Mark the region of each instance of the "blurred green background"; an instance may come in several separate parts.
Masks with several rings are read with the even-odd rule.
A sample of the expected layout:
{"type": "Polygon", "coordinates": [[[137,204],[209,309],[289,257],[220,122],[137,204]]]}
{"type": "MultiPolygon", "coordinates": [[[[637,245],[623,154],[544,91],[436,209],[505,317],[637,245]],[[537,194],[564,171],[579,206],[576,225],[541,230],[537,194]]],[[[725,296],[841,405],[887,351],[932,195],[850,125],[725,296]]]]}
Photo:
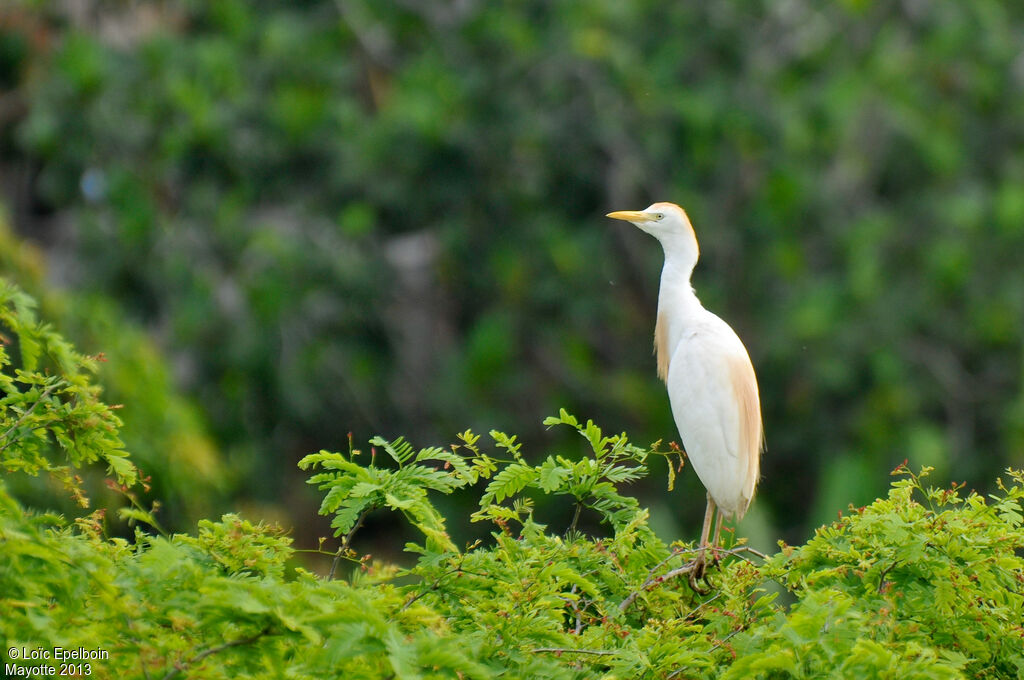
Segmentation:
{"type": "MultiPolygon", "coordinates": [[[[535,456],[578,446],[539,424],[560,406],[642,443],[678,438],[650,350],[662,253],[654,239],[602,215],[667,199],[687,208],[703,248],[694,283],[705,305],[729,321],[745,341],[759,374],[768,444],[759,499],[742,528],[760,545],[803,540],[811,527],[883,493],[898,462],[937,467],[936,483],[957,480],[988,490],[1002,468],[1024,463],[1024,3],[992,0],[819,3],[801,0],[749,2],[370,0],[83,0],[76,2],[8,0],[0,11],[0,177],[6,213],[0,221],[0,271],[44,299],[43,311],[89,352],[105,352],[107,399],[124,404],[125,441],[153,480],[166,523],[178,527],[228,507],[295,527],[301,544],[328,533],[294,463],[310,451],[403,434],[419,445],[451,442],[463,428],[516,432],[535,456]]],[[[695,537],[705,501],[691,470],[670,495],[659,463],[638,492],[666,538],[695,537]]],[[[557,507],[545,518],[560,527],[557,507]]]]}

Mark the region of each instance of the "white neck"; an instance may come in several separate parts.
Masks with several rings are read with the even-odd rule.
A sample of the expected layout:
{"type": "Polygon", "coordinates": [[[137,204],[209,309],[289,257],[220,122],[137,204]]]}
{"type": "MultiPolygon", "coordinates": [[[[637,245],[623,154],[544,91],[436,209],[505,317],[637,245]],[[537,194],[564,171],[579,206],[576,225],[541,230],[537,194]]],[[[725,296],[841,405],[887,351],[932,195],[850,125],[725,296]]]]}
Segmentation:
{"type": "Polygon", "coordinates": [[[659,294],[659,312],[663,310],[664,305],[671,305],[676,313],[672,316],[680,315],[684,317],[699,309],[703,308],[692,287],[691,282],[692,272],[696,264],[696,257],[689,253],[666,249],[664,266],[662,271],[659,294]]]}
{"type": "Polygon", "coordinates": [[[678,345],[691,321],[700,315],[704,310],[691,285],[691,276],[696,258],[674,255],[667,252],[661,278],[658,302],[658,322],[667,326],[663,329],[669,353],[678,345]]]}

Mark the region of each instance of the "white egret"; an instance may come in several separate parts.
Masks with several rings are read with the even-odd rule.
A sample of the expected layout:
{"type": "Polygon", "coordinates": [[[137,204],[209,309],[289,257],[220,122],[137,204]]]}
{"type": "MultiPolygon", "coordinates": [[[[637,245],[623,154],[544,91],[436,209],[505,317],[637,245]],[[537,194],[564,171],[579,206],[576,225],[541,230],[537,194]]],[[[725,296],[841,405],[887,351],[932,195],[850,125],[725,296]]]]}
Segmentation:
{"type": "Polygon", "coordinates": [[[674,203],[659,202],[642,211],[609,212],[608,217],[629,222],[660,240],[665,258],[660,285],[654,340],[658,375],[666,383],[672,411],[687,456],[707,491],[707,503],[698,556],[691,572],[691,583],[704,574],[711,524],[717,508],[718,522],[711,548],[717,547],[723,517],[741,519],[750,505],[759,478],[760,458],[764,441],[758,386],[751,360],[741,340],[727,323],[703,307],[691,285],[691,275],[700,255],[697,239],[686,212],[674,203]]]}

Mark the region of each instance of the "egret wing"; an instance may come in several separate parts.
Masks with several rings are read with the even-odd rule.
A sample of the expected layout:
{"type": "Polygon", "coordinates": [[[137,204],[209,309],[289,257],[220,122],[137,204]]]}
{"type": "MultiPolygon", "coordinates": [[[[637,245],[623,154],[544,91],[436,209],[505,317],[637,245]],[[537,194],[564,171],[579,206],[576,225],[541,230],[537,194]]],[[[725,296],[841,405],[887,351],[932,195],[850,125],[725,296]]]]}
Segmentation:
{"type": "Polygon", "coordinates": [[[668,372],[667,386],[673,413],[687,456],[702,482],[718,506],[728,515],[742,516],[750,504],[759,471],[759,456],[762,439],[759,401],[753,368],[745,349],[730,327],[709,313],[709,322],[696,325],[683,335],[673,352],[668,372]]]}

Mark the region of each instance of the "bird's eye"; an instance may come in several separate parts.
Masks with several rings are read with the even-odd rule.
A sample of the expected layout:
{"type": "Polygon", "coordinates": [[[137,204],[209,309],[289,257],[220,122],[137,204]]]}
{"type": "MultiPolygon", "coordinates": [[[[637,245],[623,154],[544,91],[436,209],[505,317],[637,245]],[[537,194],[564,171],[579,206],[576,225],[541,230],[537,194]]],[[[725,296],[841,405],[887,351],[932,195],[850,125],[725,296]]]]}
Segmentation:
{"type": "Polygon", "coordinates": [[[665,219],[664,218],[664,214],[662,213],[657,213],[656,215],[656,219],[659,220],[665,219]]]}

